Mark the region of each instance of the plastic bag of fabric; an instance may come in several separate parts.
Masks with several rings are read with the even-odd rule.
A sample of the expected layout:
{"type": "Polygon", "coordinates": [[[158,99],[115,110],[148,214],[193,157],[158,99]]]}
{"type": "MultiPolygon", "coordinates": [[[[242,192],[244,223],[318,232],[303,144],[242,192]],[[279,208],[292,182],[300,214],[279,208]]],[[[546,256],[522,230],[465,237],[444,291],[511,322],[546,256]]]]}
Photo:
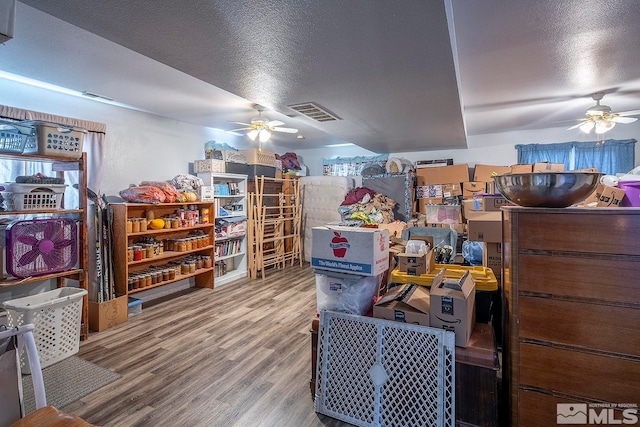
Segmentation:
{"type": "Polygon", "coordinates": [[[173,185],[166,181],[144,181],[140,183],[140,186],[153,186],[158,188],[165,193],[165,203],[173,203],[181,196],[173,185]]]}
{"type": "Polygon", "coordinates": [[[119,192],[119,194],[125,201],[135,203],[149,203],[153,204],[164,203],[166,199],[166,195],[160,188],[153,186],[133,186],[119,192]]]}
{"type": "Polygon", "coordinates": [[[468,261],[471,266],[475,266],[482,265],[483,253],[483,242],[469,241],[464,241],[462,245],[462,255],[466,261],[468,261]]]}

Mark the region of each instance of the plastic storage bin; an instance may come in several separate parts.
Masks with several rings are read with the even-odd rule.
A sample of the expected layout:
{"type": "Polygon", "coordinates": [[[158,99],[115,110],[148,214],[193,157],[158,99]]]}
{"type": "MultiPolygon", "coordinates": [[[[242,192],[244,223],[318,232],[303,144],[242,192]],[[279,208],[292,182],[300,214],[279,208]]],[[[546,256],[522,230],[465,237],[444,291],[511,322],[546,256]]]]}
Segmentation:
{"type": "Polygon", "coordinates": [[[142,313],[142,305],[143,301],[141,299],[130,297],[128,297],[128,317],[132,317],[138,315],[142,313]]]}
{"type": "Polygon", "coordinates": [[[21,124],[34,126],[36,130],[37,142],[37,153],[42,155],[72,158],[80,158],[82,155],[84,137],[88,130],[82,128],[50,122],[42,121],[25,121],[21,124]]]}
{"type": "MultiPolygon", "coordinates": [[[[64,287],[34,295],[7,301],[2,304],[7,313],[7,327],[13,327],[31,323],[35,326],[33,334],[35,339],[42,368],[52,365],[78,352],[79,346],[83,296],[87,294],[87,290],[68,287],[64,287]]],[[[29,365],[26,359],[26,354],[21,354],[21,364],[23,373],[30,373],[29,365]]]]}
{"type": "Polygon", "coordinates": [[[60,209],[62,200],[66,186],[65,184],[32,184],[12,183],[8,185],[8,189],[12,194],[13,205],[16,211],[29,210],[52,209],[60,209]]]}
{"type": "Polygon", "coordinates": [[[429,224],[437,223],[438,224],[456,224],[460,222],[461,206],[459,205],[425,205],[425,222],[429,224]]]}
{"type": "Polygon", "coordinates": [[[36,146],[36,132],[34,127],[28,125],[2,120],[0,120],[0,152],[5,153],[16,153],[20,154],[24,152],[25,148],[30,147],[32,151],[36,146]]]}
{"type": "Polygon", "coordinates": [[[363,276],[316,270],[316,280],[317,310],[326,310],[351,314],[364,315],[372,310],[374,297],[378,296],[380,283],[380,276],[363,276]]]}
{"type": "Polygon", "coordinates": [[[248,164],[257,165],[270,166],[275,168],[275,153],[266,150],[262,150],[257,148],[250,148],[248,149],[240,150],[240,154],[244,155],[246,159],[248,164]]]}

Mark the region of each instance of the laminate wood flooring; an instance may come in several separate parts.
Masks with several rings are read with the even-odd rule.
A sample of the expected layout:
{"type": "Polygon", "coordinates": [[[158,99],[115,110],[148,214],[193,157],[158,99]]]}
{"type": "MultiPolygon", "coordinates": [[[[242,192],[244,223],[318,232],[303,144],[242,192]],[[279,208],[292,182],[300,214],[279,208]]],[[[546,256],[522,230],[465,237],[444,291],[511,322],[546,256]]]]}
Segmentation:
{"type": "Polygon", "coordinates": [[[125,323],[99,333],[91,333],[88,340],[81,342],[78,356],[121,374],[120,379],[63,408],[95,424],[105,426],[251,426],[305,427],[350,425],[314,412],[309,383],[311,376],[310,324],[316,312],[315,277],[308,263],[268,273],[266,279],[244,279],[213,289],[194,289],[150,307],[144,307],[142,313],[125,323]]]}

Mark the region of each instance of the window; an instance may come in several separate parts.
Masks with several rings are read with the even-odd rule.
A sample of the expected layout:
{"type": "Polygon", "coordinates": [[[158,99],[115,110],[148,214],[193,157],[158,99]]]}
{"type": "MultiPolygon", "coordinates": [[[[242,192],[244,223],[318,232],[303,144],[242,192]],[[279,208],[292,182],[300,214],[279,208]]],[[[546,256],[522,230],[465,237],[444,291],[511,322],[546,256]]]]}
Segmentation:
{"type": "Polygon", "coordinates": [[[323,175],[328,176],[359,176],[364,168],[373,164],[378,164],[384,169],[389,156],[386,154],[375,156],[340,157],[328,159],[323,159],[323,175]]]}
{"type": "Polygon", "coordinates": [[[515,147],[518,152],[518,163],[529,164],[540,162],[561,163],[565,165],[565,170],[570,170],[590,168],[597,168],[599,172],[612,175],[619,173],[627,173],[635,167],[635,139],[621,140],[610,140],[583,142],[572,142],[549,144],[538,144],[516,145],[515,147]]]}

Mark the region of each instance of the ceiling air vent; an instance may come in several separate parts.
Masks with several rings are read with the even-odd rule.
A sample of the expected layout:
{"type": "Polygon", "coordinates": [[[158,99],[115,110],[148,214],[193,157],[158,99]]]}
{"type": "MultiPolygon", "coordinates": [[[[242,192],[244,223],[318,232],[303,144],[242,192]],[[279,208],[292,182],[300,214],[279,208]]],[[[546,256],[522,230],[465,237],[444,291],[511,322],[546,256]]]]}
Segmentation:
{"type": "Polygon", "coordinates": [[[325,122],[332,121],[341,120],[339,117],[325,109],[317,104],[311,102],[293,105],[289,105],[288,107],[314,120],[321,122],[325,122]]]}

